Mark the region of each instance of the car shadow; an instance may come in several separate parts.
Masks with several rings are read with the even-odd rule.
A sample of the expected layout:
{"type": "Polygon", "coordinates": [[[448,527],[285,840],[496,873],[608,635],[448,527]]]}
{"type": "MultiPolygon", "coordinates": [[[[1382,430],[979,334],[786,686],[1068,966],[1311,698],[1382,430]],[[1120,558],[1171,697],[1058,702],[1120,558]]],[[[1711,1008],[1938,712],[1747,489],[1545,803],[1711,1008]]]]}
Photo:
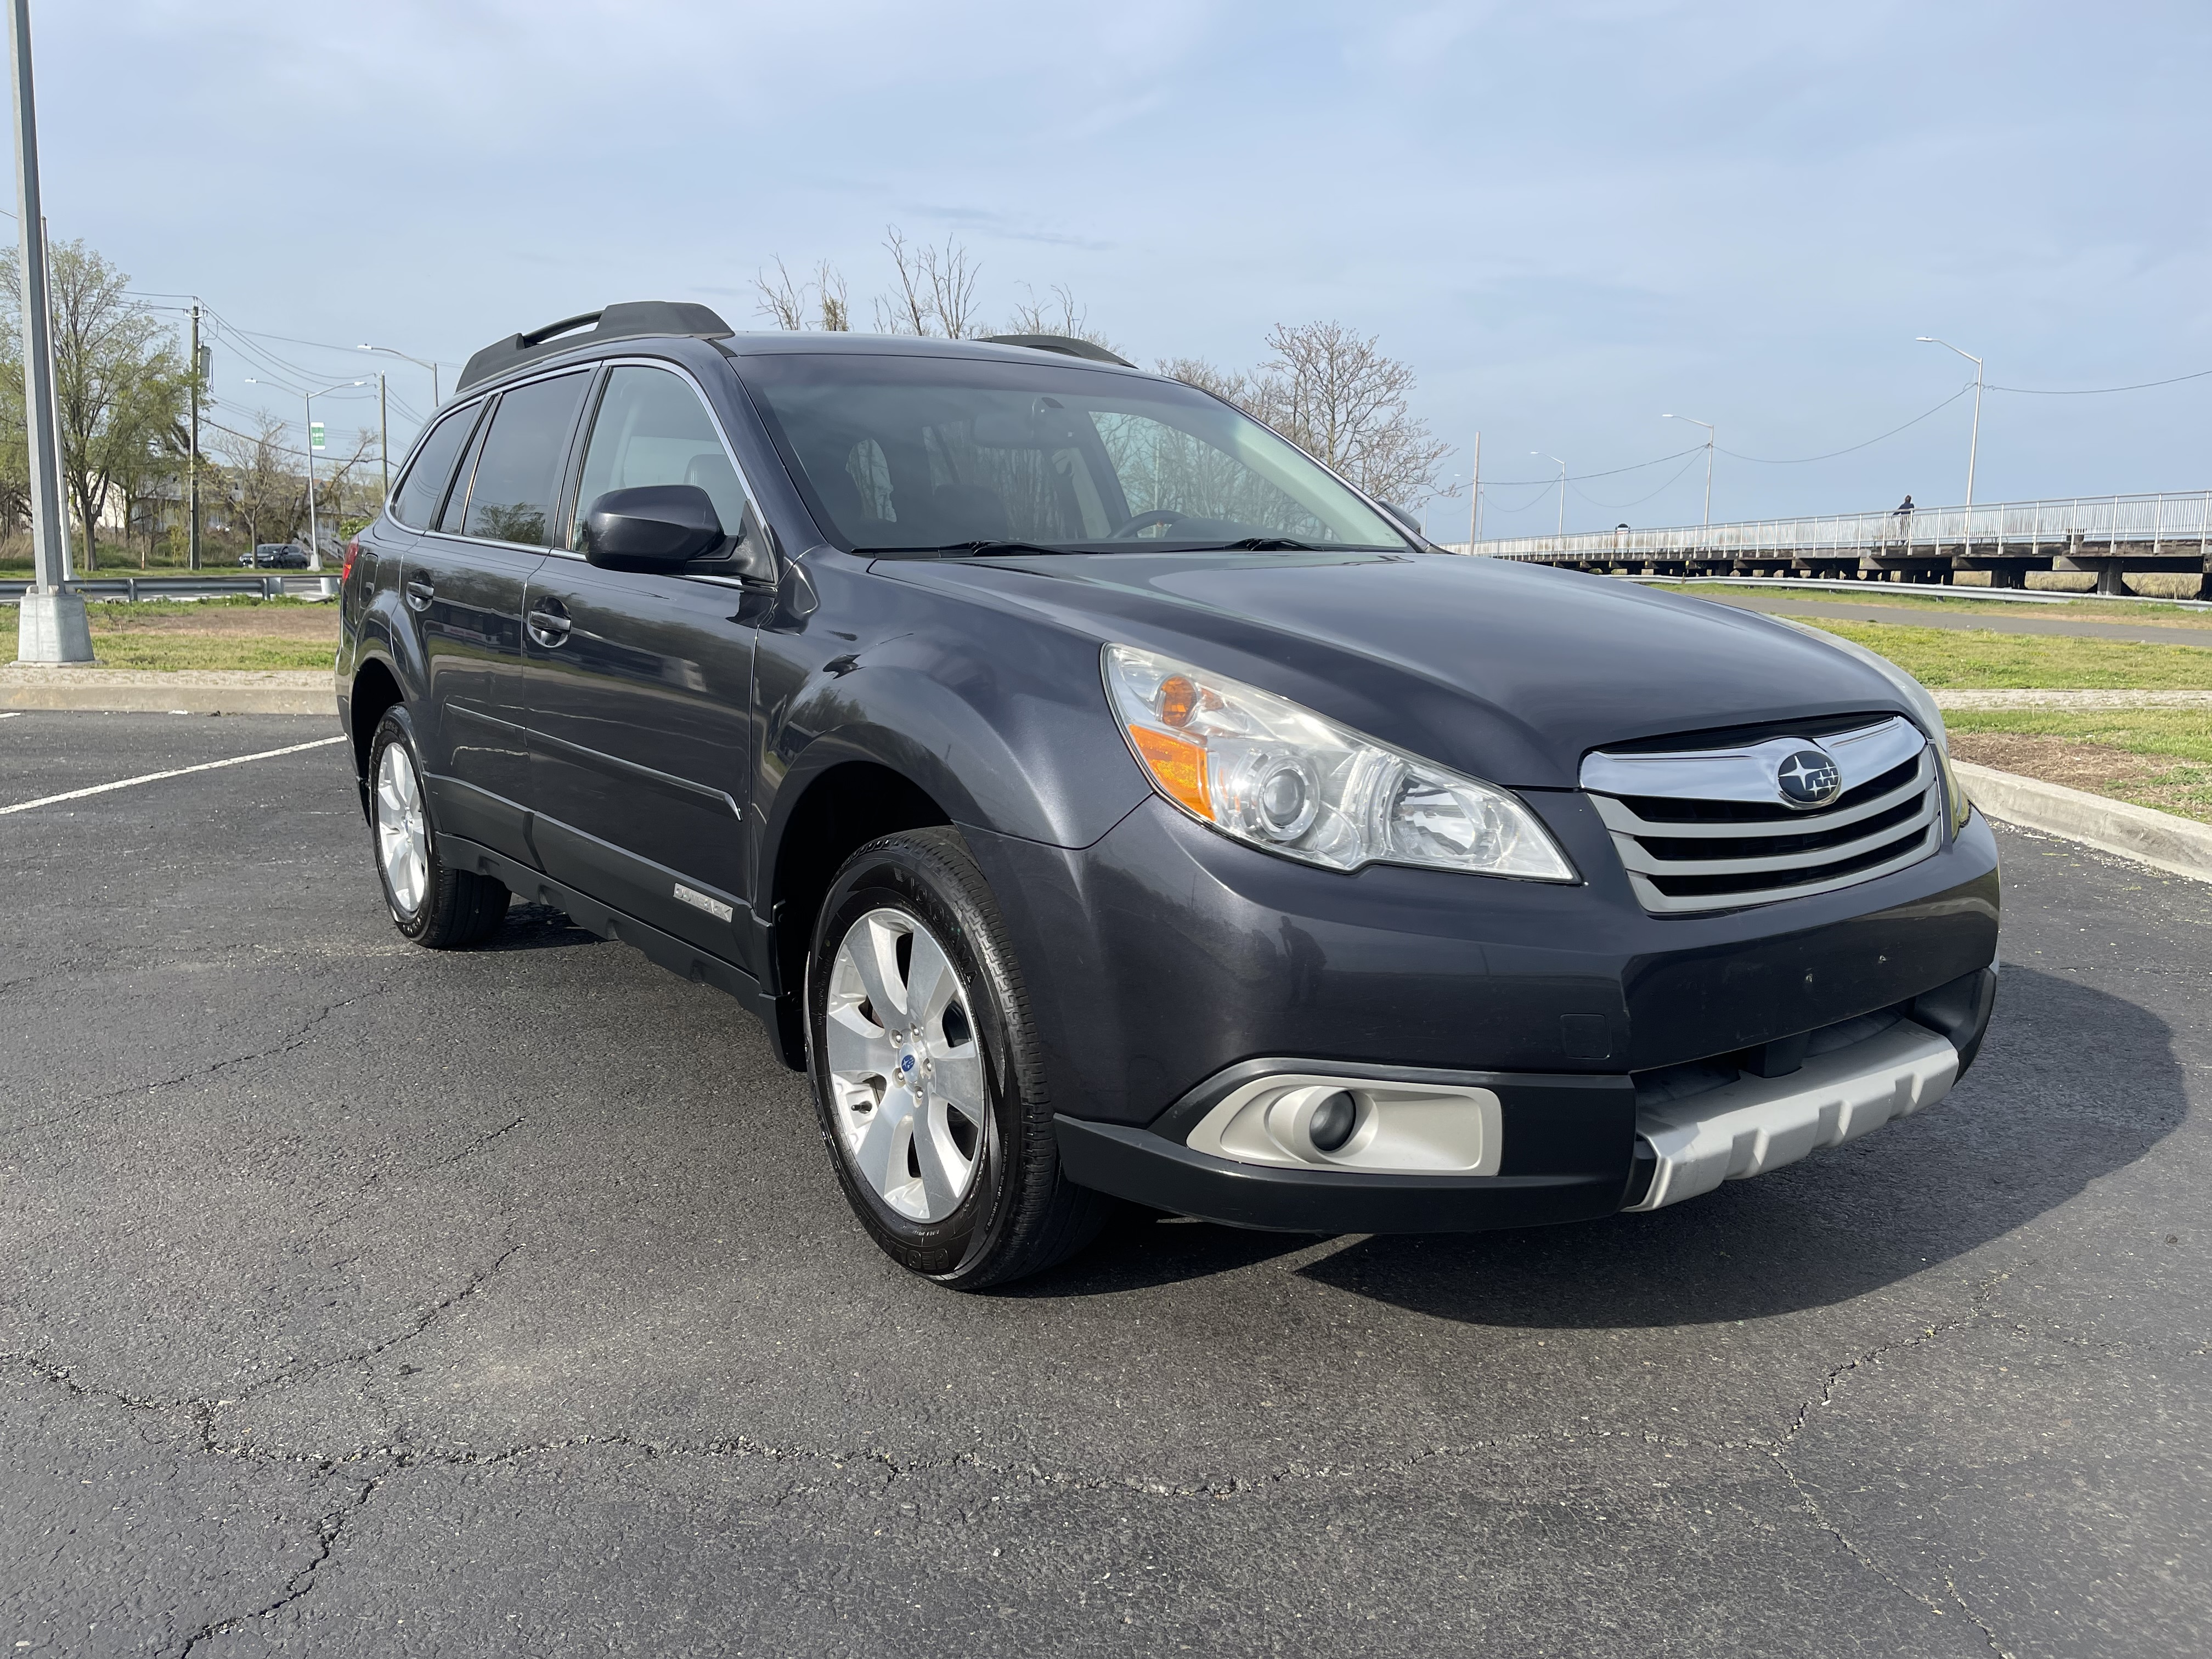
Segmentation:
{"type": "MultiPolygon", "coordinates": [[[[2185,1119],[2184,1079],[2165,1023],[2131,1003],[2061,976],[2007,966],[1990,1036],[1973,1070],[1948,1098],[1923,1115],[1775,1172],[1658,1212],[1548,1228],[1469,1234],[1364,1237],[1299,1270],[1307,1278],[1397,1307],[1478,1325],[1561,1328],[1668,1326],[1757,1318],[1844,1302],[2002,1237],[2075,1196],[2092,1182],[2140,1158],[2185,1119]]],[[[1306,1248],[1313,1238],[1140,1218],[1028,1289],[1035,1295],[1094,1295],[1221,1271],[1306,1248]]]]}
{"type": "Polygon", "coordinates": [[[542,903],[525,901],[511,904],[500,931],[477,948],[490,951],[538,950],[605,943],[600,936],[576,926],[565,913],[542,903]]]}

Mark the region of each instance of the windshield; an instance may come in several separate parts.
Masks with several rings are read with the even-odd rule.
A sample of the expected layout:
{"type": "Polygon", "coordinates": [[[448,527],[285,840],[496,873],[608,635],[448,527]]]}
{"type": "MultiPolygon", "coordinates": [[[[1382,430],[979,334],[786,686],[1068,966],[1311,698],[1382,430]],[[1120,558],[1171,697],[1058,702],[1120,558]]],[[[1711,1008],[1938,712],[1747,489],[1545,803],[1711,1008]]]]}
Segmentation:
{"type": "Polygon", "coordinates": [[[1182,384],[1079,368],[943,357],[797,353],[745,357],[739,367],[817,515],[854,550],[990,550],[989,544],[1018,543],[1055,550],[1114,551],[1252,544],[1404,550],[1408,542],[1379,514],[1290,443],[1227,404],[1182,384]]]}

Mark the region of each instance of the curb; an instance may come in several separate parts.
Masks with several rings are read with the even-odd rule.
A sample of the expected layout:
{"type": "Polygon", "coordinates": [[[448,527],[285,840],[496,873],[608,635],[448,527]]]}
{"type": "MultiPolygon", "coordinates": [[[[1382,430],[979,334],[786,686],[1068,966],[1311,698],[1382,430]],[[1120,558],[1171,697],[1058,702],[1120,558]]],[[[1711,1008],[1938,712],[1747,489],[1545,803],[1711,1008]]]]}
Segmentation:
{"type": "Polygon", "coordinates": [[[264,685],[226,686],[125,684],[110,686],[86,685],[39,686],[17,683],[0,684],[0,710],[25,710],[208,714],[318,714],[335,718],[336,706],[331,690],[264,685]]]}
{"type": "Polygon", "coordinates": [[[2212,826],[2098,794],[1964,762],[1950,763],[1974,804],[1993,818],[2064,838],[2182,877],[2212,883],[2212,826]]]}

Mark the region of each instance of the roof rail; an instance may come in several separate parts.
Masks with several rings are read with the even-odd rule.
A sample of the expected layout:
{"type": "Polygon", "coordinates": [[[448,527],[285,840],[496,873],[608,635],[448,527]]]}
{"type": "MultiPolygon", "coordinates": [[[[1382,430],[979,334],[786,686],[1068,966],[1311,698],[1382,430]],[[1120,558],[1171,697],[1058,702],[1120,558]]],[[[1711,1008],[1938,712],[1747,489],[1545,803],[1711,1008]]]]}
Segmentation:
{"type": "Polygon", "coordinates": [[[1084,359],[1132,368],[1136,366],[1093,342],[1072,337],[1050,334],[1010,334],[981,337],[981,342],[1047,351],[1084,359]]]}
{"type": "Polygon", "coordinates": [[[455,389],[457,393],[487,378],[573,347],[613,340],[661,336],[720,338],[734,332],[711,307],[691,302],[641,301],[613,304],[506,337],[476,352],[466,362],[455,389]]]}

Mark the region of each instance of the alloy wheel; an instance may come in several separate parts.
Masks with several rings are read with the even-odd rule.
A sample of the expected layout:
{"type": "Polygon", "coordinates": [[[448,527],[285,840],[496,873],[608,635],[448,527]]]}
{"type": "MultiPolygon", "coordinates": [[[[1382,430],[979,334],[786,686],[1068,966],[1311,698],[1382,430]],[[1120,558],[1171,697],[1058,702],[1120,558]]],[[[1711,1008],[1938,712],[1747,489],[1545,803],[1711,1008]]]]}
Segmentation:
{"type": "Polygon", "coordinates": [[[844,1151],[860,1177],[896,1214],[923,1224],[942,1221],[957,1210],[974,1182],[984,1142],[988,1114],[984,1071],[965,988],[942,945],[923,924],[905,911],[885,908],[866,912],[850,926],[834,953],[826,997],[825,1030],[830,1088],[844,1151]]]}
{"type": "Polygon", "coordinates": [[[410,755],[403,743],[388,743],[382,751],[374,789],[376,838],[381,866],[395,907],[404,915],[411,915],[421,908],[426,889],[428,864],[427,825],[420,781],[410,755]]]}

